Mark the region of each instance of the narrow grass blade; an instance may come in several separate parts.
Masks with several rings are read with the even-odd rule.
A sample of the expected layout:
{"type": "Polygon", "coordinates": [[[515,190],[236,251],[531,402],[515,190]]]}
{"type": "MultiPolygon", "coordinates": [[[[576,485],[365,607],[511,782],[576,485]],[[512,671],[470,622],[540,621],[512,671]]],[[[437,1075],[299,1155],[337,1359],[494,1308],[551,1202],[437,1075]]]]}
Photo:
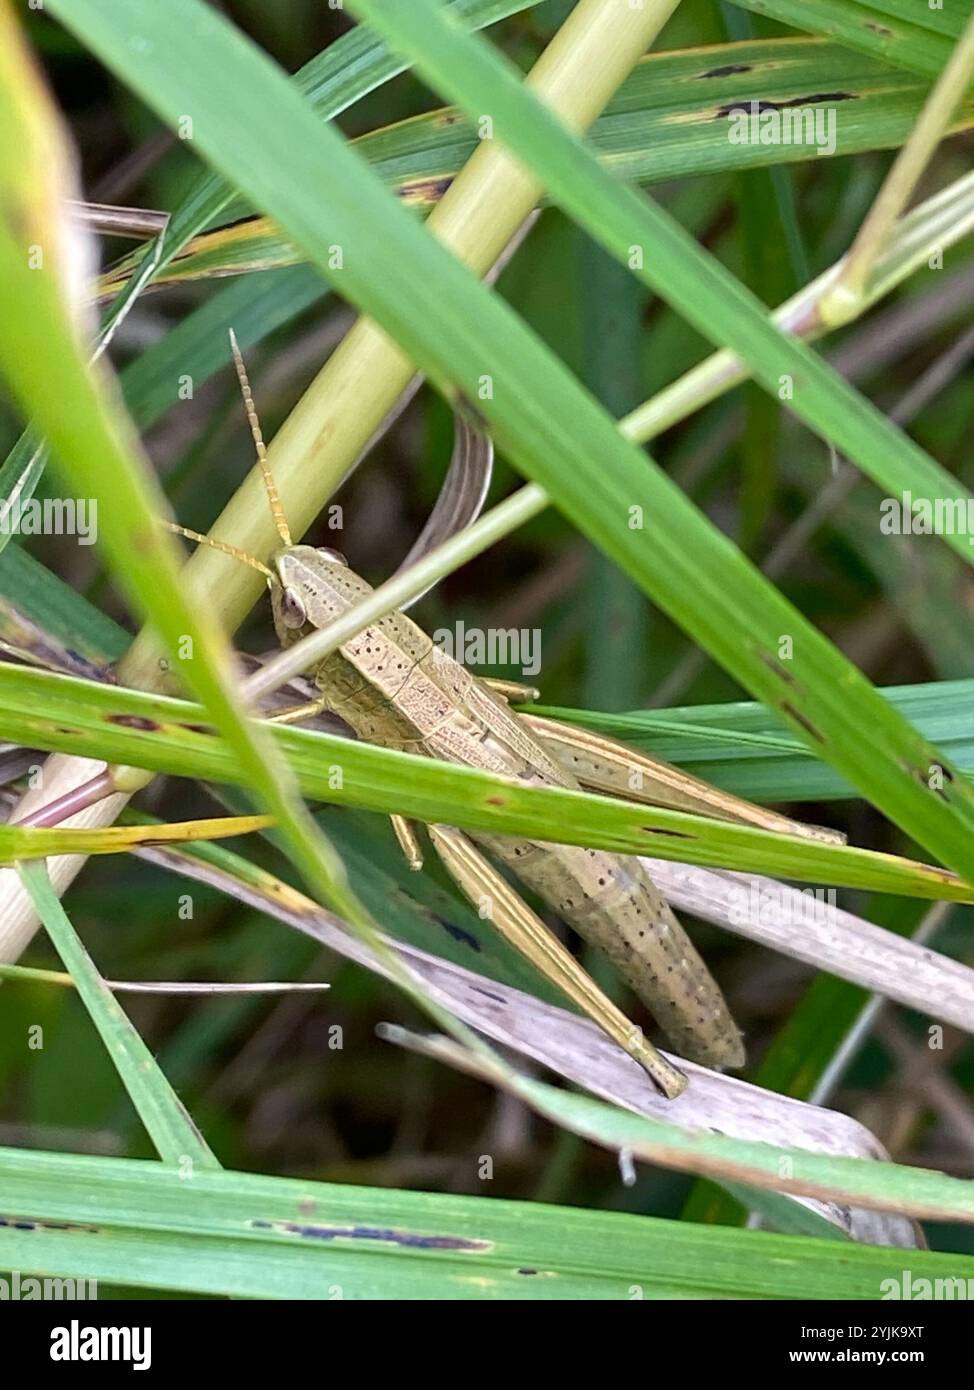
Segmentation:
{"type": "Polygon", "coordinates": [[[974,1033],[974,969],[837,907],[834,895],[820,889],[804,893],[772,879],[730,871],[719,872],[648,858],[645,866],[660,889],[673,906],[825,972],[876,991],[927,1016],[950,1022],[966,1032],[974,1033]]]}
{"type": "Polygon", "coordinates": [[[170,824],[163,823],[152,826],[114,826],[88,830],[49,828],[20,827],[8,824],[0,827],[3,837],[0,847],[0,863],[12,863],[66,853],[100,854],[121,853],[149,843],[179,843],[237,837],[265,828],[272,822],[268,816],[239,816],[206,819],[170,824]]]}
{"type": "Polygon", "coordinates": [[[151,1053],[97,971],[51,885],[44,864],[22,865],[19,874],[115,1065],[133,1103],[163,1162],[177,1166],[186,1177],[196,1171],[216,1168],[220,1166],[186,1110],[157,1065],[151,1053]]]}
{"type": "Polygon", "coordinates": [[[117,659],[124,651],[130,638],[122,627],[20,546],[14,545],[6,548],[0,555],[0,592],[8,609],[29,623],[35,631],[49,634],[56,644],[71,650],[89,665],[89,673],[93,675],[109,661],[117,659]]]}
{"type": "MultiPolygon", "coordinates": [[[[906,139],[922,106],[928,84],[840,46],[808,38],[744,42],[646,55],[590,130],[589,145],[615,176],[648,185],[722,170],[777,169],[788,163],[897,147],[906,139]],[[727,138],[732,114],[752,101],[786,103],[811,94],[839,91],[844,98],[833,151],[806,144],[733,143],[727,138]]],[[[479,144],[476,126],[457,107],[430,111],[359,137],[353,144],[406,206],[426,210],[436,205],[479,144]]],[[[153,284],[182,283],[215,275],[265,273],[303,258],[303,253],[283,236],[270,218],[257,217],[198,233],[153,277],[153,284]]],[[[139,250],[106,271],[98,284],[102,296],[119,290],[142,258],[139,250]]],[[[974,97],[959,110],[952,128],[959,132],[974,123],[974,97]]]]}
{"type": "MultiPolygon", "coordinates": [[[[120,993],[178,995],[205,997],[230,994],[251,994],[316,993],[330,989],[330,984],[325,982],[278,982],[172,981],[150,980],[143,981],[102,979],[102,982],[112,994],[120,993]]],[[[67,988],[77,988],[71,973],[0,963],[0,979],[46,984],[67,988]]]]}
{"type": "MultiPolygon", "coordinates": [[[[266,736],[245,713],[238,693],[226,637],[209,608],[191,604],[181,583],[177,549],[158,520],[166,511],[164,497],[100,361],[87,365],[70,311],[71,263],[64,250],[62,195],[71,191],[68,146],[10,14],[0,8],[0,134],[19,155],[0,166],[0,196],[7,195],[18,215],[0,224],[0,306],[7,308],[9,332],[0,336],[0,365],[20,402],[44,434],[59,465],[82,496],[100,500],[101,536],[107,558],[126,594],[158,631],[168,652],[235,751],[245,783],[276,822],[294,861],[319,896],[330,902],[371,941],[378,941],[377,927],[348,888],[341,862],[297,795],[297,789],[266,736]],[[50,245],[52,274],[39,275],[31,267],[30,246],[50,245]]],[[[452,1034],[457,1028],[468,1046],[478,1051],[480,1041],[431,1004],[437,1024],[452,1034]]],[[[398,983],[421,1007],[426,1002],[405,970],[398,983]]]]}
{"type": "MultiPolygon", "coordinates": [[[[496,135],[541,179],[554,199],[613,254],[719,347],[732,347],[771,394],[781,399],[783,376],[793,380],[794,396],[785,396],[795,413],[856,463],[881,486],[899,493],[915,488],[921,496],[969,500],[969,494],[801,341],[780,332],[763,306],[715,259],[707,255],[664,209],[612,179],[583,146],[521,83],[519,74],[484,41],[450,26],[438,0],[382,6],[375,0],[352,0],[352,7],[417,60],[417,67],[470,114],[489,110],[496,135]]],[[[944,537],[970,565],[974,560],[966,535],[944,537]]]]}
{"type": "MultiPolygon", "coordinates": [[[[545,981],[539,979],[530,996],[508,985],[493,971],[489,991],[484,990],[481,952],[465,957],[475,972],[397,940],[396,948],[425,980],[428,988],[458,1016],[505,1047],[530,1057],[562,1077],[611,1102],[692,1131],[716,1131],[731,1137],[802,1148],[815,1152],[875,1159],[887,1156],[872,1134],[848,1116],[801,1104],[692,1064],[682,1062],[693,1081],[676,1106],[660,1097],[645,1075],[594,1025],[537,996],[545,981]]],[[[138,852],[151,862],[251,904],[371,970],[384,974],[382,965],[330,914],[222,846],[199,845],[187,850],[158,848],[138,852]]],[[[909,1223],[898,1217],[876,1217],[855,1209],[844,1211],[831,1206],[822,1214],[854,1238],[908,1246],[914,1242],[909,1223]]],[[[786,1221],[786,1211],[797,1199],[783,1198],[773,1217],[776,1225],[786,1221]]]]}
{"type": "MultiPolygon", "coordinates": [[[[813,1100],[820,1092],[821,1083],[843,1051],[856,1028],[878,998],[847,981],[821,974],[815,979],[779,1032],[758,1067],[755,1082],[777,1093],[802,1100],[813,1100]]],[[[741,1204],[705,1180],[694,1185],[683,1211],[684,1220],[708,1221],[726,1225],[742,1224],[748,1214],[741,1204]]],[[[929,927],[950,910],[941,905],[923,911],[922,916],[910,907],[906,916],[899,903],[895,915],[884,904],[874,904],[870,910],[877,915],[887,933],[906,938],[919,947],[930,939],[929,927]]]]}
{"type": "MultiPolygon", "coordinates": [[[[336,804],[402,814],[430,823],[445,821],[463,827],[722,867],[727,866],[799,880],[959,901],[974,900],[974,890],[950,871],[911,860],[841,844],[812,840],[581,792],[535,787],[480,771],[319,732],[271,724],[266,728],[306,796],[336,804]]],[[[208,726],[205,710],[186,702],[0,663],[0,738],[124,765],[247,787],[247,780],[233,747],[208,726]]],[[[79,852],[89,843],[97,849],[102,831],[64,830],[56,832],[79,852]]],[[[0,851],[16,837],[28,832],[0,825],[0,851]]]]}
{"type": "MultiPolygon", "coordinates": [[[[344,34],[294,75],[294,85],[323,120],[331,120],[365,96],[404,71],[408,65],[390,51],[383,41],[361,27],[344,34]]],[[[152,278],[156,278],[188,242],[233,202],[237,192],[233,183],[208,170],[197,180],[176,207],[165,233],[147,246],[131,266],[153,261],[152,278]]],[[[535,6],[540,0],[450,0],[451,11],[460,22],[479,28],[535,6]]]]}
{"type": "Polygon", "coordinates": [[[909,70],[935,76],[941,71],[949,56],[952,39],[957,37],[965,19],[971,12],[970,0],[952,0],[946,7],[938,8],[918,0],[733,0],[734,4],[798,29],[833,39],[909,70]]]}
{"type": "Polygon", "coordinates": [[[917,1168],[885,1162],[825,1156],[701,1134],[685,1135],[644,1115],[636,1116],[586,1096],[576,1095],[520,1075],[501,1077],[446,1039],[420,1039],[400,1028],[386,1027],[385,1036],[510,1091],[544,1117],[604,1147],[681,1170],[760,1187],[925,1218],[974,1223],[974,1194],[968,1181],[917,1168]]]}
{"type": "MultiPolygon", "coordinates": [[[[604,733],[687,769],[735,794],[767,802],[846,799],[856,794],[853,787],[782,728],[768,710],[750,701],[618,714],[530,705],[529,710],[604,733]]],[[[969,780],[974,776],[974,745],[969,716],[974,694],[974,680],[958,680],[889,687],[878,692],[894,708],[945,751],[969,780]]]]}
{"type": "MultiPolygon", "coordinates": [[[[520,1300],[631,1299],[637,1290],[645,1297],[876,1298],[903,1279],[903,1253],[851,1245],[838,1258],[834,1241],[696,1226],[633,1215],[510,1201],[350,1187],[240,1173],[199,1174],[185,1184],[160,1164],[4,1149],[0,1153],[5,1214],[22,1219],[0,1228],[0,1260],[6,1268],[35,1269],[144,1286],[263,1298],[374,1298],[476,1299],[486,1294],[520,1300]]],[[[910,1267],[915,1279],[964,1277],[967,1256],[910,1253],[910,1267]]]]}

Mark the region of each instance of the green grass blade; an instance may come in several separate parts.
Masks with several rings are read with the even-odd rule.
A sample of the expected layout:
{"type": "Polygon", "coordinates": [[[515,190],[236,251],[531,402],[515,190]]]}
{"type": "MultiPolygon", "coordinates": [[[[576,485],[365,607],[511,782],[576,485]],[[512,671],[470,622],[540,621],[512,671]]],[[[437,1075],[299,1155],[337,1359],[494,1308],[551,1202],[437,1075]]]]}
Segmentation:
{"type": "MultiPolygon", "coordinates": [[[[781,399],[783,377],[794,382],[793,412],[861,467],[879,485],[895,495],[913,489],[919,496],[971,500],[967,491],[869,403],[807,345],[786,334],[769,321],[767,309],[657,205],[614,180],[584,149],[584,144],[535,99],[517,74],[484,40],[463,34],[450,24],[437,0],[415,0],[415,4],[382,6],[377,0],[353,0],[353,7],[415,57],[419,69],[470,112],[490,111],[496,135],[532,169],[561,207],[641,279],[718,346],[733,348],[771,395],[781,399]]],[[[944,537],[968,563],[974,565],[966,534],[944,537]]]]}
{"type": "MultiPolygon", "coordinates": [[[[329,807],[316,810],[316,818],[340,852],[354,890],[386,932],[396,940],[557,1005],[563,1004],[563,996],[518,952],[457,893],[442,886],[433,874],[410,871],[386,820],[361,812],[329,807]]],[[[189,863],[197,865],[204,877],[211,870],[216,879],[205,880],[225,893],[228,882],[260,911],[271,915],[282,902],[282,881],[257,863],[221,843],[198,841],[168,851],[161,857],[167,868],[189,863]]],[[[120,818],[126,824],[159,824],[158,820],[128,808],[120,818]]],[[[237,793],[224,789],[223,798],[233,807],[237,793]]]]}
{"type": "MultiPolygon", "coordinates": [[[[361,27],[342,36],[295,74],[294,82],[324,119],[331,119],[403,71],[406,65],[388,51],[384,43],[361,27]]],[[[149,284],[164,278],[166,267],[185,245],[225,209],[234,197],[234,187],[209,171],[201,175],[175,209],[166,230],[125,263],[132,275],[145,266],[149,284]],[[151,268],[145,263],[155,260],[151,268]]],[[[478,29],[534,6],[540,0],[452,0],[457,16],[478,29]]],[[[35,454],[36,442],[27,434],[17,444],[0,472],[0,496],[5,494],[4,481],[21,473],[35,454]]],[[[30,478],[31,490],[44,470],[46,455],[40,454],[33,465],[30,478]]],[[[133,376],[136,385],[144,389],[145,375],[151,367],[134,365],[133,376]]],[[[288,301],[275,298],[270,301],[271,315],[281,314],[288,301]]],[[[124,282],[118,300],[109,312],[109,319],[115,315],[125,298],[124,282]]],[[[157,364],[166,354],[153,350],[143,355],[157,364]]],[[[292,258],[279,246],[275,256],[285,264],[292,258]]],[[[238,330],[238,338],[244,350],[248,346],[246,333],[238,330]]],[[[136,421],[144,426],[148,419],[136,410],[136,421]]],[[[188,363],[179,367],[178,375],[192,371],[188,363]]],[[[183,334],[176,334],[175,344],[182,345],[183,334]]],[[[5,541],[0,533],[0,550],[5,541]]]]}
{"type": "MultiPolygon", "coordinates": [[[[327,284],[312,268],[304,266],[263,274],[259,280],[227,284],[128,365],[119,376],[122,393],[133,420],[144,429],[155,423],[179,399],[178,390],[190,379],[195,391],[226,365],[227,332],[232,326],[243,351],[330,294],[327,284]]],[[[21,496],[29,497],[46,464],[46,449],[38,454],[36,440],[28,430],[20,438],[0,469],[0,495],[5,495],[15,480],[24,475],[28,485],[21,485],[21,496]]],[[[73,609],[71,621],[85,632],[89,606],[82,596],[51,574],[48,589],[58,584],[64,592],[56,607],[73,609]]],[[[32,591],[29,584],[21,597],[29,600],[22,609],[44,626],[44,604],[30,602],[32,591]]],[[[0,592],[11,596],[6,588],[7,568],[3,554],[9,536],[0,533],[0,592]]],[[[113,654],[120,655],[124,645],[113,654]]]]}
{"type": "Polygon", "coordinates": [[[4,552],[17,529],[16,521],[20,511],[30,500],[43,473],[45,458],[44,447],[31,431],[27,430],[0,468],[0,517],[4,518],[0,529],[0,553],[4,552]]]}
{"type": "Polygon", "coordinates": [[[948,58],[952,39],[957,37],[971,11],[971,0],[954,0],[941,11],[920,0],[830,0],[732,0],[735,5],[801,30],[833,39],[909,70],[932,76],[938,75],[948,58]]]}
{"type": "MultiPolygon", "coordinates": [[[[752,101],[789,102],[818,93],[840,93],[834,157],[901,144],[909,133],[926,95],[928,83],[834,44],[801,38],[741,42],[645,55],[593,126],[587,142],[616,177],[647,184],[721,170],[771,166],[826,156],[809,145],[733,144],[728,138],[728,110],[752,101]]],[[[423,182],[452,176],[477,146],[477,128],[460,107],[449,107],[419,115],[359,138],[354,146],[411,205],[436,196],[435,188],[424,195],[423,182]]],[[[969,99],[955,117],[957,128],[974,118],[974,107],[969,99]]]]}
{"type": "Polygon", "coordinates": [[[91,1018],[148,1133],[164,1163],[178,1166],[186,1178],[198,1171],[221,1167],[182,1103],[172,1089],[150,1051],[100,975],[75,930],[50,883],[45,863],[20,865],[19,873],[40,917],[91,1018]]]}
{"type": "MultiPolygon", "coordinates": [[[[708,172],[770,168],[773,175],[795,161],[816,160],[825,153],[810,145],[742,145],[728,140],[729,112],[755,99],[785,103],[813,93],[842,91],[842,116],[836,124],[834,157],[896,147],[906,141],[927,94],[927,83],[834,44],[811,39],[780,39],[646,54],[593,126],[588,144],[617,177],[648,185],[708,172]]],[[[456,107],[445,107],[361,136],[353,144],[409,207],[430,208],[437,202],[478,145],[477,127],[456,107]]],[[[161,285],[212,275],[265,270],[300,259],[300,254],[265,217],[198,234],[153,277],[161,285]]],[[[121,285],[143,257],[140,251],[112,268],[101,281],[106,292],[121,285]]],[[[957,113],[951,129],[967,129],[974,121],[974,99],[967,99],[957,113]]]]}
{"type": "Polygon", "coordinates": [[[127,407],[134,421],[144,429],[155,423],[177,401],[180,382],[190,377],[195,392],[217,372],[227,370],[227,333],[232,327],[243,352],[327,297],[331,289],[315,270],[305,267],[285,269],[224,286],[130,363],[119,376],[127,407]]]}
{"type": "MultiPolygon", "coordinates": [[[[111,398],[109,380],[99,365],[89,373],[65,297],[67,282],[58,263],[41,275],[30,270],[26,248],[33,244],[59,247],[62,233],[52,224],[44,197],[50,188],[50,174],[41,168],[38,149],[23,138],[28,120],[50,121],[18,64],[19,51],[8,48],[8,84],[0,88],[0,129],[9,150],[22,150],[22,159],[9,158],[3,167],[4,191],[19,210],[16,235],[8,222],[0,229],[0,281],[7,332],[0,336],[0,365],[25,410],[35,417],[65,475],[81,496],[98,501],[101,537],[107,557],[127,594],[158,630],[215,721],[238,751],[248,784],[261,788],[283,826],[292,825],[300,839],[300,817],[291,804],[286,784],[278,781],[265,762],[265,745],[239,713],[226,639],[204,612],[193,611],[180,590],[178,549],[157,523],[166,505],[147,462],[140,454],[128,423],[111,398]],[[188,641],[192,659],[180,661],[188,641]]],[[[308,865],[317,864],[315,854],[307,840],[303,854],[308,865]]]]}
{"type": "Polygon", "coordinates": [[[15,544],[5,548],[0,556],[0,600],[18,614],[22,614],[40,631],[49,633],[53,639],[98,667],[122,655],[131,639],[124,629],[20,546],[15,544]]]}
{"type": "MultiPolygon", "coordinates": [[[[615,1212],[588,1211],[533,1203],[335,1185],[233,1172],[201,1173],[186,1184],[158,1163],[1,1149],[0,1168],[6,1224],[0,1226],[0,1265],[135,1285],[260,1298],[480,1298],[486,1286],[497,1297],[524,1299],[630,1299],[640,1290],[644,1297],[736,1297],[877,1299],[884,1279],[903,1279],[903,1251],[845,1245],[838,1260],[834,1241],[698,1226],[615,1212]]],[[[915,1278],[965,1277],[967,1257],[911,1250],[908,1262],[915,1278]]]]}
{"type": "MultiPolygon", "coordinates": [[[[590,131],[589,145],[615,176],[648,185],[718,171],[769,168],[772,176],[784,172],[785,165],[825,157],[813,144],[732,143],[728,138],[729,111],[755,100],[787,103],[808,94],[841,91],[843,98],[832,158],[899,146],[905,141],[923,105],[928,84],[835,44],[804,38],[741,43],[648,54],[636,67],[590,131]]],[[[426,210],[436,204],[479,143],[476,127],[456,106],[427,112],[359,137],[353,144],[407,206],[426,210]]],[[[246,273],[288,264],[302,256],[265,217],[198,234],[154,278],[157,283],[179,283],[220,273],[246,273]]],[[[101,279],[105,291],[119,287],[143,257],[141,250],[116,265],[101,279]]],[[[952,128],[967,129],[974,121],[973,97],[959,109],[952,128]]],[[[790,245],[798,240],[793,218],[787,227],[790,245]]]]}
{"type": "MultiPolygon", "coordinates": [[[[755,1072],[754,1083],[793,1098],[809,1101],[815,1088],[869,1000],[870,992],[848,981],[822,973],[816,977],[774,1039],[755,1072]]],[[[747,1208],[728,1196],[727,1192],[707,1181],[695,1183],[683,1210],[683,1219],[721,1224],[743,1224],[747,1216],[747,1208]]],[[[912,936],[922,913],[912,904],[871,903],[869,918],[901,936],[912,936]]]]}
{"type": "MultiPolygon", "coordinates": [[[[121,390],[133,419],[144,429],[156,423],[178,399],[179,386],[189,375],[196,391],[218,371],[225,370],[227,333],[232,326],[244,351],[329,294],[329,286],[311,267],[305,266],[264,274],[258,279],[226,284],[125,368],[120,377],[121,390]]],[[[6,547],[0,535],[0,606],[5,599],[18,616],[22,615],[37,628],[93,663],[120,659],[130,641],[129,635],[83,596],[18,545],[6,547]]],[[[3,464],[0,479],[19,475],[30,456],[31,435],[25,434],[3,464]]],[[[8,641],[5,622],[0,608],[0,637],[8,641]]]]}
{"type": "MultiPolygon", "coordinates": [[[[389,50],[383,41],[363,28],[355,28],[338,39],[295,74],[294,85],[323,120],[333,119],[362,98],[404,71],[409,66],[389,50]]],[[[151,278],[156,279],[165,266],[235,198],[235,185],[211,171],[201,176],[175,209],[166,231],[155,242],[148,245],[139,260],[155,256],[158,262],[151,278]]],[[[478,29],[536,5],[540,0],[451,0],[451,10],[459,21],[478,29]]]]}
{"type": "MultiPolygon", "coordinates": [[[[586,793],[536,787],[469,768],[317,732],[273,725],[267,728],[305,795],[331,803],[411,816],[425,822],[445,821],[465,827],[785,877],[915,896],[969,901],[974,890],[946,870],[866,850],[802,839],[586,793]]],[[[186,702],[0,663],[0,737],[110,762],[244,786],[247,772],[240,767],[232,746],[207,727],[205,710],[186,702]]],[[[114,852],[118,847],[111,834],[99,830],[39,829],[0,825],[0,860],[59,852],[114,852]]]]}
{"type": "Polygon", "coordinates": [[[679,1130],[670,1124],[630,1112],[585,1095],[577,1095],[521,1075],[502,1076],[445,1039],[420,1038],[388,1025],[382,1031],[389,1039],[467,1071],[511,1092],[546,1118],[606,1148],[700,1175],[732,1179],[735,1183],[833,1200],[869,1209],[895,1211],[913,1217],[974,1222],[974,1191],[969,1181],[885,1161],[818,1154],[720,1136],[679,1130]]]}

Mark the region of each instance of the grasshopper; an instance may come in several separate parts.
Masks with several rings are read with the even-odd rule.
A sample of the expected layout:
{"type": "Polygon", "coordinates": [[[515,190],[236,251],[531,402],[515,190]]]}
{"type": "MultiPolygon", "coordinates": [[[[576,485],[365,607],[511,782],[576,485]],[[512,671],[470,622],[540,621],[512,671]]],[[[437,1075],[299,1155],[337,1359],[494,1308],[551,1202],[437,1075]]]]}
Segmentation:
{"type": "MultiPolygon", "coordinates": [[[[483,849],[504,864],[586,940],[601,949],[681,1054],[710,1068],[739,1067],[746,1061],[742,1038],[716,982],[638,858],[591,849],[476,832],[469,837],[449,826],[431,825],[428,834],[454,881],[495,926],[641,1065],[664,1095],[676,1097],[686,1085],[686,1076],[658,1052],[600,990],[482,853],[483,849]]],[[[528,693],[517,686],[478,678],[444,652],[403,612],[395,612],[366,628],[308,672],[318,698],[279,717],[293,721],[327,710],[337,715],[364,741],[480,769],[533,786],[579,790],[583,784],[633,798],[630,773],[636,768],[650,785],[638,798],[816,838],[826,834],[731,797],[608,739],[535,716],[515,714],[507,698],[528,693]]],[[[285,648],[327,625],[373,591],[336,551],[293,542],[271,471],[243,359],[231,333],[233,355],[248,420],[281,546],[267,564],[219,542],[216,547],[261,570],[268,582],[277,637],[285,648]]],[[[400,816],[392,824],[412,868],[423,863],[414,829],[400,816]]],[[[215,544],[197,532],[171,527],[196,542],[215,544]]]]}

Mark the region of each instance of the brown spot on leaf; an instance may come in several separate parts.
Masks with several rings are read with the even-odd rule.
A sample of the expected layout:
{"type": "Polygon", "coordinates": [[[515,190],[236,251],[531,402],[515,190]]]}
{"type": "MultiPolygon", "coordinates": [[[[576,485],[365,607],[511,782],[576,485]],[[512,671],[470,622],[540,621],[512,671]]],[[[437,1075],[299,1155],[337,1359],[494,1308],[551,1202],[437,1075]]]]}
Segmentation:
{"type": "Polygon", "coordinates": [[[405,181],[398,189],[399,196],[405,204],[423,206],[438,202],[445,194],[453,183],[454,175],[431,177],[405,181]]]}
{"type": "Polygon", "coordinates": [[[158,731],[163,727],[159,723],[146,717],[124,714],[110,714],[106,716],[108,722],[125,727],[147,731],[158,731]]]}
{"type": "Polygon", "coordinates": [[[499,1004],[503,1005],[507,1003],[504,998],[493,993],[480,985],[470,984],[473,991],[499,1004]]]}
{"type": "Polygon", "coordinates": [[[64,1222],[36,1219],[29,1219],[24,1217],[0,1215],[0,1227],[22,1231],[49,1231],[70,1232],[74,1231],[91,1234],[98,1234],[100,1228],[87,1224],[72,1222],[64,1222]]]}
{"type": "Polygon", "coordinates": [[[753,108],[758,114],[768,111],[778,111],[790,108],[802,107],[858,99],[856,94],[845,92],[825,92],[794,98],[779,102],[761,99],[739,99],[718,108],[715,118],[726,117],[737,113],[750,114],[753,108]]]}
{"type": "Polygon", "coordinates": [[[432,913],[431,915],[448,934],[451,938],[477,952],[481,951],[481,943],[469,932],[438,914],[432,913]]]}
{"type": "Polygon", "coordinates": [[[302,1224],[285,1221],[254,1220],[250,1224],[255,1229],[281,1232],[298,1236],[305,1239],[322,1240],[344,1239],[385,1242],[407,1248],[429,1250],[439,1249],[463,1252],[482,1252],[492,1249],[492,1242],[445,1235],[425,1235],[388,1228],[361,1226],[331,1226],[302,1224]]]}
{"type": "Polygon", "coordinates": [[[703,79],[711,79],[746,73],[752,71],[753,64],[729,64],[724,66],[716,67],[698,75],[698,80],[703,79]]]}
{"type": "Polygon", "coordinates": [[[758,653],[759,659],[781,679],[786,685],[793,686],[797,684],[795,677],[780,661],[769,653],[759,649],[758,653]]]}
{"type": "Polygon", "coordinates": [[[817,742],[824,745],[826,741],[824,736],[802,712],[788,702],[783,702],[781,706],[782,711],[797,723],[817,742]]]}

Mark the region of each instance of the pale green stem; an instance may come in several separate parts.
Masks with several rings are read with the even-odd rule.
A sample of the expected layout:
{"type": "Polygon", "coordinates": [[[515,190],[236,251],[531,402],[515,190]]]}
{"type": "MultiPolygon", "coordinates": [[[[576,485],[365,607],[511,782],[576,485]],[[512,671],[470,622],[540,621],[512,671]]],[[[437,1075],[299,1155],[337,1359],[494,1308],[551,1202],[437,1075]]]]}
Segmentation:
{"type": "Polygon", "coordinates": [[[974,18],[972,14],[907,141],[899,152],[881,189],[859,231],[845,262],[842,274],[820,305],[821,317],[832,325],[840,325],[857,316],[871,271],[945,132],[974,74],[974,18]]]}
{"type": "MultiPolygon", "coordinates": [[[[872,266],[852,318],[860,316],[927,262],[933,250],[944,250],[974,230],[974,174],[968,174],[924,203],[895,225],[884,248],[872,266]]],[[[716,352],[632,412],[619,426],[629,438],[644,444],[751,377],[750,371],[734,353],[726,349],[716,352]]],[[[845,260],[837,263],[774,312],[774,320],[782,329],[808,340],[817,340],[834,325],[822,320],[822,302],[842,276],[845,260]]]]}
{"type": "MultiPolygon", "coordinates": [[[[360,319],[319,373],[269,447],[269,460],[293,536],[301,536],[332,494],[416,370],[396,344],[372,320],[360,319]]],[[[676,9],[680,0],[646,0],[635,8],[626,0],[581,0],[526,78],[533,90],[574,129],[587,130],[676,9]]],[[[541,197],[542,187],[497,141],[485,139],[428,219],[427,229],[470,266],[485,274],[541,197]]],[[[191,595],[214,610],[230,632],[238,626],[264,589],[259,576],[225,555],[202,546],[188,561],[183,574],[191,595]]],[[[280,544],[270,516],[260,470],[254,467],[213,526],[211,536],[265,560],[280,544]]],[[[158,640],[144,629],[120,665],[120,681],[142,688],[157,689],[167,687],[158,640]]]]}

